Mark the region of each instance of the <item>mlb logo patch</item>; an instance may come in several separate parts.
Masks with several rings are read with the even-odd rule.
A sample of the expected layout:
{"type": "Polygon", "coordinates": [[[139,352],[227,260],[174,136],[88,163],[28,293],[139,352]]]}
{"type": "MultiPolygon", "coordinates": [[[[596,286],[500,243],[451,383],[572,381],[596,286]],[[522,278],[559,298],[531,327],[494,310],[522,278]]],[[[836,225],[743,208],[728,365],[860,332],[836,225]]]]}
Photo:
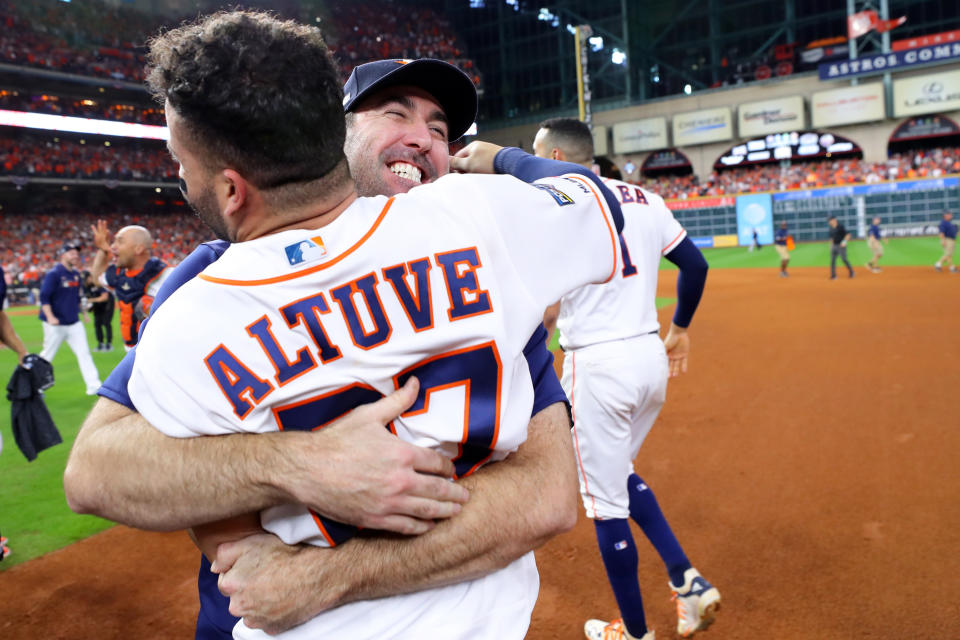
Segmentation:
{"type": "Polygon", "coordinates": [[[532,186],[546,192],[552,196],[559,206],[566,206],[574,203],[572,198],[554,186],[549,184],[533,184],[532,186]]]}
{"type": "Polygon", "coordinates": [[[321,236],[304,239],[298,242],[285,247],[286,256],[290,265],[294,266],[321,259],[327,255],[327,251],[325,247],[321,236]]]}
{"type": "Polygon", "coordinates": [[[622,541],[619,541],[614,544],[615,550],[619,551],[627,548],[627,542],[624,540],[620,540],[622,541]]]}

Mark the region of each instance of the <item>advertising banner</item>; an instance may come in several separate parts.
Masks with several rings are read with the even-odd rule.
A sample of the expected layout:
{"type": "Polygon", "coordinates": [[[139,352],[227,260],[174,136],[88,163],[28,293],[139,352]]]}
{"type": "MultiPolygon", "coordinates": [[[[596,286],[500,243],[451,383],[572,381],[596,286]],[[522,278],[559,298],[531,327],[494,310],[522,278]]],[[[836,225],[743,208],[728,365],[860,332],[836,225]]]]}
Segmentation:
{"type": "Polygon", "coordinates": [[[959,187],[960,179],[952,177],[934,179],[887,182],[850,186],[834,187],[806,190],[793,190],[773,194],[776,201],[814,199],[840,196],[869,195],[884,193],[935,190],[959,187]]]}
{"type": "Polygon", "coordinates": [[[891,142],[921,139],[935,137],[951,136],[960,134],[960,127],[949,118],[939,115],[919,117],[911,118],[899,125],[890,138],[891,142]]]}
{"type": "Polygon", "coordinates": [[[918,65],[935,64],[945,64],[960,61],[960,42],[952,42],[902,51],[897,51],[863,56],[853,60],[826,62],[818,66],[820,80],[830,80],[858,76],[878,74],[907,69],[918,65]]]}
{"type": "Polygon", "coordinates": [[[816,129],[824,127],[881,120],[885,117],[885,110],[882,83],[877,82],[845,88],[814,93],[811,98],[811,110],[812,126],[816,129]]]}
{"type": "Polygon", "coordinates": [[[778,133],[805,128],[805,106],[802,96],[796,96],[742,104],[738,107],[738,136],[743,137],[761,136],[770,133],[778,133]]]}
{"type": "Polygon", "coordinates": [[[672,120],[673,137],[674,145],[678,147],[696,145],[732,139],[733,133],[731,111],[728,107],[717,108],[675,115],[672,120]]]}
{"type": "Polygon", "coordinates": [[[900,79],[893,81],[893,98],[894,116],[903,116],[955,110],[960,108],[960,70],[900,79]]]}
{"type": "Polygon", "coordinates": [[[710,197],[687,200],[670,200],[665,202],[666,206],[672,210],[682,210],[708,208],[725,207],[733,206],[735,203],[735,196],[727,196],[725,197],[710,197]]]}
{"type": "Polygon", "coordinates": [[[613,141],[614,153],[623,154],[649,150],[661,149],[668,147],[666,117],[656,117],[640,120],[613,124],[613,141]]]}
{"type": "Polygon", "coordinates": [[[764,245],[773,244],[773,233],[772,198],[770,193],[740,196],[737,197],[737,235],[740,246],[750,246],[753,241],[753,232],[757,232],[759,244],[764,245]]]}

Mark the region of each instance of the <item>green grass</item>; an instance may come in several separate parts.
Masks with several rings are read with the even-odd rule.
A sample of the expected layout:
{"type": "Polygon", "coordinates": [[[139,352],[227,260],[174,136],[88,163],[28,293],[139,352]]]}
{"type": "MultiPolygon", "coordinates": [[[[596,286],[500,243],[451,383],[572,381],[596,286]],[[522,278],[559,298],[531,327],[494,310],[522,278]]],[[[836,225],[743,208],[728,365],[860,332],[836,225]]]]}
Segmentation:
{"type": "MultiPolygon", "coordinates": [[[[70,448],[83,420],[95,401],[94,397],[87,396],[76,360],[68,345],[64,342],[53,361],[56,385],[45,392],[45,403],[63,439],[63,443],[41,452],[33,462],[28,462],[16,445],[11,431],[9,402],[5,402],[0,410],[0,431],[3,437],[3,450],[0,456],[0,476],[3,480],[3,488],[0,492],[0,530],[9,540],[12,555],[0,564],[2,570],[87,537],[111,526],[111,522],[96,517],[76,515],[67,508],[62,485],[62,476],[70,448]]],[[[15,328],[31,353],[38,353],[42,345],[42,328],[34,310],[28,315],[20,315],[26,308],[13,308],[7,310],[15,328]]],[[[103,380],[124,355],[117,336],[119,328],[114,326],[115,352],[91,354],[103,380]]],[[[7,377],[15,369],[16,357],[11,350],[4,348],[0,351],[0,369],[7,377]]],[[[87,326],[89,343],[96,345],[92,322],[87,326]]]]}
{"type": "MultiPolygon", "coordinates": [[[[903,266],[932,266],[942,253],[938,237],[891,238],[888,244],[884,245],[884,254],[880,262],[880,267],[903,266]]],[[[779,257],[772,246],[763,246],[759,251],[749,252],[747,247],[715,248],[708,248],[701,250],[712,268],[777,268],[779,264],[779,257]]],[[[791,253],[790,267],[829,267],[830,251],[828,242],[800,243],[791,253]]],[[[873,256],[864,240],[851,240],[848,246],[848,257],[853,267],[861,267],[873,256]]],[[[661,260],[661,269],[677,269],[674,265],[665,260],[661,260]]]]}

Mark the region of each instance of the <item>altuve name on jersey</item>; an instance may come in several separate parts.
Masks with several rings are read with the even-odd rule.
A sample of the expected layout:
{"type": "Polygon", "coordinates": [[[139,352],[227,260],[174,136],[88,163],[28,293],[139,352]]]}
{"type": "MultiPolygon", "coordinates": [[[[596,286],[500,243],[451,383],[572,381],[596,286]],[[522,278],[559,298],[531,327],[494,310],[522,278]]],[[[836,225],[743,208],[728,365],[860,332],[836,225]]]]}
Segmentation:
{"type": "MultiPolygon", "coordinates": [[[[306,329],[315,348],[303,347],[291,359],[281,346],[268,315],[264,314],[245,327],[250,339],[256,340],[274,369],[273,374],[260,375],[240,359],[224,343],[217,346],[205,359],[206,366],[239,418],[243,419],[274,390],[322,364],[330,363],[342,357],[342,349],[330,340],[324,326],[332,309],[323,291],[291,302],[277,309],[289,329],[300,326],[306,329]]],[[[379,281],[377,271],[329,289],[329,296],[338,307],[353,344],[364,351],[374,349],[389,341],[393,328],[377,289],[379,281]],[[356,303],[356,294],[360,295],[366,305],[373,327],[368,330],[364,327],[356,303]]],[[[492,311],[489,293],[480,286],[476,270],[482,266],[476,247],[434,254],[433,261],[442,271],[448,299],[447,316],[453,322],[492,311]]],[[[422,258],[381,269],[382,279],[389,283],[413,330],[419,332],[434,328],[434,307],[428,275],[433,265],[429,257],[422,258]],[[412,275],[415,285],[411,290],[406,277],[412,275]]]]}

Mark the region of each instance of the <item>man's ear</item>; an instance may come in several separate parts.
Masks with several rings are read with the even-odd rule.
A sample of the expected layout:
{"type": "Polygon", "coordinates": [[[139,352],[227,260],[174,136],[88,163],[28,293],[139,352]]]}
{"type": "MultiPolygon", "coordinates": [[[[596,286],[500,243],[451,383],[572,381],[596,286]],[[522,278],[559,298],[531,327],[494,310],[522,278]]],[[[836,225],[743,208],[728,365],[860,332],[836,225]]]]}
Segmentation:
{"type": "Polygon", "coordinates": [[[554,160],[563,161],[567,161],[564,153],[561,149],[554,147],[551,152],[551,156],[554,160]]]}
{"type": "Polygon", "coordinates": [[[243,209],[247,202],[252,185],[239,173],[231,169],[223,169],[217,177],[215,189],[221,213],[226,218],[230,218],[243,209]]]}

